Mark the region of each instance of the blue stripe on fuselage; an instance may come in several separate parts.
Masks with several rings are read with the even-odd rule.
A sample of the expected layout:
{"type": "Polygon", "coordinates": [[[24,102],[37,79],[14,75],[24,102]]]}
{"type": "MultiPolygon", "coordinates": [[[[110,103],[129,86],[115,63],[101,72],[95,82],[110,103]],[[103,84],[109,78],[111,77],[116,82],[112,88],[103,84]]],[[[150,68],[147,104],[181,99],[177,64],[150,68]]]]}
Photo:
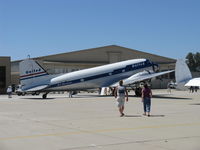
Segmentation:
{"type": "Polygon", "coordinates": [[[141,69],[152,66],[152,63],[149,61],[144,61],[146,62],[135,63],[137,64],[128,65],[124,68],[117,69],[111,72],[101,74],[88,77],[77,79],[69,81],[65,81],[60,83],[50,85],[48,88],[50,88],[62,86],[70,85],[79,83],[92,80],[106,77],[115,75],[123,73],[125,73],[136,70],[141,69]]]}

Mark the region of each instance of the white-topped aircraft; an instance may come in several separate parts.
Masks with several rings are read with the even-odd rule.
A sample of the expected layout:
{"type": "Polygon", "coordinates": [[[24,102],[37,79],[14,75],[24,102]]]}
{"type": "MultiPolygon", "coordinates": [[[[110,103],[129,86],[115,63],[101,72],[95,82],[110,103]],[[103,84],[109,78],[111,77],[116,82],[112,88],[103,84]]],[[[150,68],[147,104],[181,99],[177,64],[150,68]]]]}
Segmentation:
{"type": "Polygon", "coordinates": [[[52,91],[72,91],[90,89],[96,88],[107,87],[119,81],[127,78],[131,76],[136,73],[140,72],[144,70],[151,70],[157,65],[147,59],[134,59],[115,63],[82,70],[72,72],[60,75],[50,75],[35,61],[31,59],[27,59],[23,61],[19,64],[20,72],[20,80],[21,88],[22,92],[39,93],[44,93],[42,98],[46,98],[48,93],[52,91]]]}
{"type": "Polygon", "coordinates": [[[164,74],[168,73],[174,70],[156,73],[152,71],[157,65],[153,63],[146,59],[135,59],[106,65],[78,71],[64,74],[60,75],[50,75],[35,61],[31,59],[26,59],[20,63],[20,74],[21,92],[25,92],[38,93],[43,92],[43,98],[46,98],[47,94],[52,91],[70,91],[90,89],[94,88],[98,88],[106,86],[110,86],[119,81],[120,80],[125,79],[124,81],[125,85],[151,78],[164,74]]]}
{"type": "Polygon", "coordinates": [[[181,90],[186,88],[183,87],[186,86],[186,87],[190,86],[195,86],[200,87],[200,77],[196,78],[192,78],[192,75],[186,63],[185,64],[185,60],[181,59],[178,59],[176,63],[175,74],[177,86],[177,88],[181,90]]]}

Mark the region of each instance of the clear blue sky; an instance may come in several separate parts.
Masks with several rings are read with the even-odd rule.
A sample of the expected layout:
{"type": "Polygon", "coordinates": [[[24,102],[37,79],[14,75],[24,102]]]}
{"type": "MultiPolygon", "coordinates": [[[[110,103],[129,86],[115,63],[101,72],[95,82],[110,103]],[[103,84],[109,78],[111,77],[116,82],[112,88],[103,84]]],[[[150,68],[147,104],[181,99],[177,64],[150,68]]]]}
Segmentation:
{"type": "Polygon", "coordinates": [[[109,45],[117,45],[172,58],[184,58],[190,52],[200,52],[200,0],[0,0],[0,56],[11,56],[11,60],[25,59],[29,53],[33,57],[43,56],[47,55],[67,52],[72,51],[109,45]]]}

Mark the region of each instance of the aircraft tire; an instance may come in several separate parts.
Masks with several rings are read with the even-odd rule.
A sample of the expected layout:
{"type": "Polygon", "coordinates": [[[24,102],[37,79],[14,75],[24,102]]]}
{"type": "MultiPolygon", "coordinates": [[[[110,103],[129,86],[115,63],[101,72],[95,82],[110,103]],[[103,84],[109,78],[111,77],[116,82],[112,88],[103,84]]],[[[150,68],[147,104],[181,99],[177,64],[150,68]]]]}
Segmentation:
{"type": "Polygon", "coordinates": [[[140,88],[136,88],[135,93],[135,94],[137,97],[141,97],[142,93],[142,89],[140,88]]]}
{"type": "Polygon", "coordinates": [[[47,97],[47,94],[43,94],[42,97],[44,99],[48,98],[47,97]]]}
{"type": "Polygon", "coordinates": [[[23,94],[21,93],[17,93],[18,96],[21,96],[23,94]]]}

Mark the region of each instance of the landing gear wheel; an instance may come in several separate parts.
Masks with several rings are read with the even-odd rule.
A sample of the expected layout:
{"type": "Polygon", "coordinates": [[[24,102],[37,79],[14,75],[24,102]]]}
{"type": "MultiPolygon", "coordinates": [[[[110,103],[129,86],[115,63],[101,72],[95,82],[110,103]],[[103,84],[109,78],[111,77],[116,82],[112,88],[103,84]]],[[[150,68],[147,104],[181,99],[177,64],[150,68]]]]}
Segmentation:
{"type": "Polygon", "coordinates": [[[136,88],[135,90],[135,94],[137,97],[141,97],[142,93],[142,89],[140,88],[136,88]]]}
{"type": "Polygon", "coordinates": [[[43,94],[42,97],[44,99],[48,98],[47,97],[47,94],[43,94]]]}

